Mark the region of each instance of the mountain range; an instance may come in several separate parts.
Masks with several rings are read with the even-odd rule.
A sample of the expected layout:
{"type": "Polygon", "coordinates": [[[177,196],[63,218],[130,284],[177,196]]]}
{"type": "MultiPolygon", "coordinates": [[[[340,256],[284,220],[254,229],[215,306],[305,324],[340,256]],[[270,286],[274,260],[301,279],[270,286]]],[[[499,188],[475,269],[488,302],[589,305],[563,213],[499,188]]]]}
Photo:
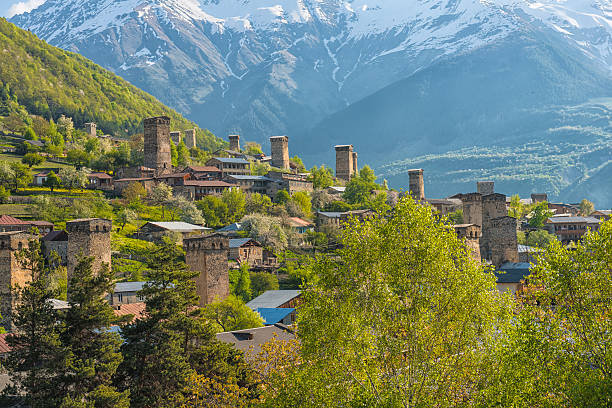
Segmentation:
{"type": "Polygon", "coordinates": [[[41,7],[10,20],[56,46],[79,53],[114,72],[218,135],[237,131],[246,139],[265,143],[270,135],[289,134],[293,152],[299,152],[309,164],[333,163],[333,144],[350,142],[360,154],[360,163],[368,163],[394,187],[407,187],[407,168],[424,167],[428,196],[443,196],[473,188],[474,180],[488,178],[497,181],[499,191],[526,193],[546,191],[554,198],[573,202],[585,196],[595,200],[598,206],[612,207],[612,185],[601,181],[612,166],[612,141],[610,130],[612,46],[612,2],[600,0],[74,0],[47,0],[41,7]]]}

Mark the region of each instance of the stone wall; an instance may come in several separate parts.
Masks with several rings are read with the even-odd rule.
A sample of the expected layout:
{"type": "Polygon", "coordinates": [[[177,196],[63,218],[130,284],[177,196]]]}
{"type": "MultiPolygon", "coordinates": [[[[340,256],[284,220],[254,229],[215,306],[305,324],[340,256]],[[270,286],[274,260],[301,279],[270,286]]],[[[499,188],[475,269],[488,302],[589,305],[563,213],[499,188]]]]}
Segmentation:
{"type": "Polygon", "coordinates": [[[423,169],[414,169],[408,170],[409,178],[409,190],[411,195],[415,200],[420,201],[425,199],[424,185],[423,174],[424,173],[423,169]]]}
{"type": "Polygon", "coordinates": [[[229,238],[218,235],[204,235],[196,237],[186,238],[183,243],[186,254],[186,262],[192,271],[200,273],[195,279],[197,292],[200,298],[199,301],[200,306],[204,306],[211,303],[216,300],[222,300],[229,296],[229,276],[228,272],[229,246],[229,238]]]}
{"type": "Polygon", "coordinates": [[[111,220],[101,219],[80,219],[66,222],[66,231],[68,235],[67,264],[68,281],[70,281],[71,276],[81,257],[94,257],[93,268],[96,273],[104,263],[111,267],[111,239],[110,239],[112,224],[111,220]]]}
{"type": "Polygon", "coordinates": [[[2,315],[2,326],[9,331],[12,329],[11,320],[16,301],[13,297],[10,288],[17,284],[22,287],[31,280],[31,271],[23,267],[17,258],[17,252],[28,247],[29,240],[35,237],[23,232],[7,232],[0,234],[0,311],[2,315]]]}
{"type": "Polygon", "coordinates": [[[336,156],[336,178],[341,179],[346,181],[350,181],[351,177],[355,174],[355,170],[353,150],[353,145],[339,145],[335,146],[336,156]]]}
{"type": "Polygon", "coordinates": [[[482,215],[483,211],[482,202],[482,195],[478,193],[470,193],[466,194],[462,194],[460,198],[462,202],[464,224],[472,224],[482,226],[482,215]]]}
{"type": "Polygon", "coordinates": [[[144,120],[144,166],[150,168],[155,169],[155,175],[167,174],[172,172],[170,138],[170,117],[161,116],[159,117],[148,118],[144,120]]]}
{"type": "Polygon", "coordinates": [[[182,135],[180,131],[172,131],[174,132],[170,132],[170,138],[175,145],[176,146],[178,146],[182,139],[182,135]]]}
{"type": "Polygon", "coordinates": [[[531,197],[533,203],[537,203],[541,202],[548,201],[548,198],[546,193],[533,193],[532,192],[531,197]]]}
{"type": "Polygon", "coordinates": [[[91,137],[96,137],[97,135],[97,127],[96,123],[90,123],[85,123],[84,125],[86,134],[91,137]]]}
{"type": "Polygon", "coordinates": [[[233,151],[240,152],[240,136],[238,135],[229,135],[229,139],[230,145],[229,149],[233,151]]]}
{"type": "Polygon", "coordinates": [[[290,169],[288,144],[288,140],[289,140],[287,136],[274,136],[270,137],[271,149],[271,166],[281,169],[290,169]]]}
{"type": "Polygon", "coordinates": [[[481,261],[480,244],[481,231],[481,227],[473,224],[463,224],[459,225],[455,225],[454,228],[457,234],[458,238],[464,240],[467,248],[470,250],[471,255],[474,260],[479,262],[481,261]]]}
{"type": "Polygon", "coordinates": [[[353,174],[357,174],[359,170],[358,169],[358,155],[357,153],[353,151],[352,156],[352,160],[353,174]]]}
{"type": "Polygon", "coordinates": [[[481,249],[481,255],[487,259],[491,259],[492,253],[492,247],[496,244],[491,240],[495,232],[492,220],[507,216],[508,214],[506,204],[506,196],[503,194],[494,193],[482,197],[482,236],[480,241],[481,249]]]}

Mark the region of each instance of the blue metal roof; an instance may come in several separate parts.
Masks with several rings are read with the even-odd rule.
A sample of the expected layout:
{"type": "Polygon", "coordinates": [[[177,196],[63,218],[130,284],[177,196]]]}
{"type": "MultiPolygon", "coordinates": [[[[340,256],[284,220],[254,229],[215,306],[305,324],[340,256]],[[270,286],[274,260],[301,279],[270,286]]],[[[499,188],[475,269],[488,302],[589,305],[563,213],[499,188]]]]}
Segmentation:
{"type": "Polygon", "coordinates": [[[273,180],[265,176],[247,175],[230,175],[227,177],[233,178],[239,180],[247,180],[266,181],[271,181],[273,180]]]}
{"type": "Polygon", "coordinates": [[[232,248],[238,248],[252,240],[251,238],[239,238],[235,239],[230,239],[229,242],[229,247],[232,248]]]}
{"type": "Polygon", "coordinates": [[[245,164],[249,164],[249,161],[239,158],[230,158],[214,157],[214,159],[219,161],[222,163],[245,164]]]}
{"type": "Polygon", "coordinates": [[[282,305],[299,296],[300,296],[301,290],[269,290],[264,293],[256,298],[247,303],[247,306],[254,310],[258,308],[277,308],[282,305]]]}
{"type": "Polygon", "coordinates": [[[515,263],[508,262],[501,265],[495,273],[498,283],[517,283],[526,278],[530,275],[531,271],[531,263],[523,262],[515,263]]]}
{"type": "Polygon", "coordinates": [[[242,223],[234,223],[232,224],[231,224],[218,230],[218,232],[222,232],[237,231],[243,230],[243,228],[242,223]]]}
{"type": "Polygon", "coordinates": [[[254,310],[263,318],[265,325],[272,325],[278,323],[282,321],[289,315],[296,310],[293,308],[258,308],[254,310]]]}
{"type": "Polygon", "coordinates": [[[143,287],[146,282],[120,282],[115,284],[115,286],[114,293],[129,292],[136,292],[142,290],[143,287]]]}

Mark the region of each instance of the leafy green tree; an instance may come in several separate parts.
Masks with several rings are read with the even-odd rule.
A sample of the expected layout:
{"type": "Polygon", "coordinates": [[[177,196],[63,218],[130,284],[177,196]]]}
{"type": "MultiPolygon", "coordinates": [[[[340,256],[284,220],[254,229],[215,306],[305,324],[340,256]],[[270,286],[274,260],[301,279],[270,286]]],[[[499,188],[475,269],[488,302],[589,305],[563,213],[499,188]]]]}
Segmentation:
{"type": "Polygon", "coordinates": [[[11,191],[16,191],[20,188],[23,188],[32,182],[32,176],[28,167],[22,163],[16,162],[12,162],[0,161],[0,184],[6,187],[10,187],[11,191]]]}
{"type": "Polygon", "coordinates": [[[609,271],[612,260],[612,221],[601,224],[599,232],[590,232],[572,249],[566,249],[559,241],[553,241],[539,257],[523,291],[513,324],[509,325],[493,359],[493,369],[483,392],[480,406],[547,407],[610,407],[612,391],[612,351],[611,342],[612,322],[611,318],[612,276],[609,271]]]}
{"type": "Polygon", "coordinates": [[[27,127],[24,132],[24,138],[28,139],[29,140],[38,140],[38,138],[35,132],[31,127],[27,127]]]}
{"type": "Polygon", "coordinates": [[[148,197],[151,202],[155,205],[160,206],[162,210],[162,219],[165,219],[165,206],[169,203],[173,196],[173,192],[172,187],[165,183],[161,182],[155,185],[152,190],[148,197]]]}
{"type": "Polygon", "coordinates": [[[193,224],[202,225],[206,222],[203,216],[201,211],[197,208],[196,204],[188,200],[182,196],[176,196],[178,197],[173,197],[169,203],[169,206],[175,210],[175,213],[178,213],[181,221],[193,224]]]}
{"type": "Polygon", "coordinates": [[[37,153],[27,153],[22,159],[22,163],[26,165],[30,168],[41,164],[46,160],[44,157],[37,153]]]}
{"type": "Polygon", "coordinates": [[[306,172],[306,168],[302,160],[299,156],[296,155],[290,159],[290,162],[296,165],[298,172],[302,173],[306,172]]]}
{"type": "Polygon", "coordinates": [[[312,207],[311,200],[309,196],[306,192],[295,192],[291,197],[291,202],[295,203],[300,209],[303,215],[307,216],[311,216],[312,207]]]}
{"type": "Polygon", "coordinates": [[[267,247],[275,248],[277,250],[285,250],[288,244],[288,238],[287,233],[283,228],[281,219],[274,217],[261,214],[252,214],[244,217],[241,221],[248,232],[250,237],[267,247]]]}
{"type": "Polygon", "coordinates": [[[586,199],[583,199],[580,203],[579,207],[581,216],[588,216],[591,214],[595,211],[594,204],[590,201],[586,199]]]}
{"type": "Polygon", "coordinates": [[[464,224],[463,210],[459,209],[449,214],[448,215],[449,221],[454,225],[464,224]]]}
{"type": "Polygon", "coordinates": [[[130,183],[123,191],[122,195],[129,203],[138,202],[147,196],[147,192],[145,188],[142,184],[137,182],[130,183]]]}
{"type": "Polygon", "coordinates": [[[313,189],[324,189],[332,186],[334,178],[332,170],[324,165],[319,168],[315,165],[310,171],[309,180],[313,182],[313,189]]]}
{"type": "Polygon", "coordinates": [[[214,302],[206,306],[204,314],[209,321],[214,322],[216,331],[221,332],[233,331],[258,327],[262,327],[264,323],[260,315],[252,310],[238,297],[232,295],[221,301],[214,302]]]}
{"type": "Polygon", "coordinates": [[[63,115],[61,115],[61,116],[58,120],[57,126],[58,132],[62,134],[64,136],[65,140],[72,140],[72,138],[74,130],[74,126],[72,118],[67,117],[63,115]]]}
{"type": "Polygon", "coordinates": [[[529,233],[529,234],[526,240],[526,245],[536,247],[545,248],[549,246],[552,242],[557,240],[556,235],[552,234],[545,230],[537,230],[529,233]]]}
{"type": "Polygon", "coordinates": [[[189,163],[190,154],[188,149],[183,141],[181,140],[176,148],[177,150],[177,165],[180,166],[187,166],[189,163]]]}
{"type": "Polygon", "coordinates": [[[534,205],[530,214],[528,223],[532,228],[536,228],[540,229],[544,228],[546,222],[554,213],[548,209],[548,202],[541,202],[534,205]]]}
{"type": "Polygon", "coordinates": [[[32,239],[28,246],[18,253],[19,264],[30,273],[31,280],[22,287],[16,286],[11,289],[16,302],[14,313],[10,316],[14,331],[6,338],[10,349],[4,362],[16,392],[24,396],[24,402],[33,407],[59,407],[62,396],[57,387],[58,374],[67,356],[60,340],[61,325],[57,312],[53,307],[51,301],[56,295],[49,287],[48,277],[50,272],[45,263],[39,239],[32,239]]]}
{"type": "Polygon", "coordinates": [[[44,181],[44,186],[48,187],[53,192],[55,188],[57,188],[61,187],[62,183],[60,178],[54,173],[56,172],[51,171],[49,173],[44,181]]]}
{"type": "Polygon", "coordinates": [[[126,224],[130,224],[135,222],[138,218],[138,213],[132,209],[128,208],[122,208],[117,214],[117,222],[121,224],[121,230],[123,230],[126,224]]]}
{"type": "Polygon", "coordinates": [[[211,195],[204,197],[196,203],[196,207],[200,210],[207,226],[212,227],[219,227],[225,225],[228,218],[228,208],[225,202],[219,197],[211,195]]]}
{"type": "Polygon", "coordinates": [[[64,405],[71,406],[77,403],[81,406],[106,406],[105,401],[112,400],[115,407],[129,407],[129,392],[125,391],[121,393],[115,390],[111,383],[122,358],[120,351],[121,339],[118,334],[109,331],[111,326],[118,324],[121,320],[116,317],[112,308],[105,299],[105,295],[114,291],[114,276],[108,264],[104,265],[96,272],[93,268],[94,257],[84,257],[78,262],[70,279],[68,296],[70,307],[64,312],[62,317],[65,327],[60,336],[63,345],[69,352],[65,367],[61,373],[60,387],[64,392],[64,405]]]}
{"type": "Polygon", "coordinates": [[[170,141],[171,149],[171,162],[172,166],[177,167],[178,165],[178,152],[176,146],[173,141],[170,141]]]}
{"type": "Polygon", "coordinates": [[[286,190],[279,190],[276,195],[274,201],[274,202],[278,204],[283,205],[290,201],[291,198],[289,194],[286,190]]]}
{"type": "Polygon", "coordinates": [[[228,217],[227,221],[230,223],[239,221],[244,215],[244,211],[246,203],[246,198],[245,193],[238,189],[234,189],[232,190],[226,190],[223,192],[221,197],[223,202],[227,205],[228,211],[228,217]]]}
{"type": "Polygon", "coordinates": [[[68,162],[74,165],[78,169],[88,166],[91,160],[91,156],[84,150],[77,148],[67,151],[67,158],[68,162]]]}
{"type": "Polygon", "coordinates": [[[250,276],[249,267],[248,263],[242,263],[238,269],[234,269],[230,271],[229,275],[230,287],[230,293],[241,299],[242,301],[247,302],[252,299],[252,292],[250,276]]]}
{"type": "Polygon", "coordinates": [[[100,140],[96,137],[90,137],[85,141],[84,148],[86,153],[91,154],[99,150],[100,144],[100,140]]]}
{"type": "Polygon", "coordinates": [[[262,150],[261,145],[255,142],[246,142],[243,151],[247,154],[252,155],[256,155],[263,154],[262,150]]]}
{"type": "Polygon", "coordinates": [[[352,178],[347,185],[343,197],[349,204],[362,205],[366,204],[370,199],[373,190],[377,190],[378,186],[375,182],[376,177],[373,171],[368,166],[364,166],[360,171],[359,174],[352,178]]]}
{"type": "Polygon", "coordinates": [[[475,398],[475,385],[485,377],[489,367],[484,357],[490,354],[498,334],[508,321],[511,308],[510,298],[496,291],[494,276],[473,260],[453,230],[435,217],[431,208],[419,205],[410,196],[401,199],[391,214],[372,218],[363,222],[356,221],[346,227],[343,242],[344,247],[338,251],[338,260],[322,256],[313,267],[318,273],[318,281],[302,294],[303,302],[298,319],[302,364],[287,367],[280,377],[266,378],[274,384],[267,388],[266,402],[267,406],[400,406],[417,407],[466,405],[475,398]]]}
{"type": "Polygon", "coordinates": [[[272,168],[269,163],[265,162],[251,162],[250,167],[250,171],[251,175],[262,176],[263,176],[269,173],[272,169],[272,168]]]}
{"type": "Polygon", "coordinates": [[[10,195],[11,197],[10,191],[5,188],[5,187],[0,185],[0,204],[6,204],[10,202],[10,195]]]}
{"type": "Polygon", "coordinates": [[[334,197],[326,191],[322,190],[316,190],[311,193],[311,204],[314,209],[322,209],[328,206],[332,202],[334,201],[334,197]]]}
{"type": "Polygon", "coordinates": [[[254,193],[249,195],[246,199],[245,208],[245,213],[249,214],[254,213],[259,213],[266,214],[270,208],[273,204],[269,196],[256,193],[254,193]]]}
{"type": "Polygon", "coordinates": [[[517,194],[511,197],[510,207],[508,210],[508,215],[518,220],[522,220],[525,215],[529,213],[529,206],[525,206],[521,201],[520,196],[517,194]]]}
{"type": "Polygon", "coordinates": [[[353,208],[351,205],[343,201],[337,200],[330,203],[325,207],[325,211],[336,212],[346,212],[352,210],[353,208]]]}
{"type": "Polygon", "coordinates": [[[274,274],[266,272],[251,272],[250,276],[252,292],[252,297],[255,298],[260,295],[269,290],[279,290],[279,283],[278,278],[274,274]]]}

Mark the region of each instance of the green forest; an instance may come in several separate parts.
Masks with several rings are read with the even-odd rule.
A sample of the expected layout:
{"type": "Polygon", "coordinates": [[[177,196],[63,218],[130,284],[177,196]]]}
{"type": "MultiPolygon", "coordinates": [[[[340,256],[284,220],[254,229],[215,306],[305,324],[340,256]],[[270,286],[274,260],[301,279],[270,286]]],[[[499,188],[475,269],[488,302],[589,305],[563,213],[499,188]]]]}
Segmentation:
{"type": "MultiPolygon", "coordinates": [[[[13,98],[31,115],[41,116],[47,120],[58,120],[62,115],[72,118],[76,127],[80,128],[85,123],[94,121],[103,132],[119,137],[123,137],[137,133],[142,127],[142,119],[152,116],[165,115],[171,117],[173,129],[181,130],[197,127],[194,123],[186,119],[175,111],[167,107],[150,95],[110,72],[79,55],[49,45],[30,32],[22,30],[4,19],[0,19],[0,87],[2,95],[0,116],[8,116],[7,97],[13,98]]],[[[222,141],[206,130],[198,129],[198,146],[212,151],[222,145],[222,141]]]]}

